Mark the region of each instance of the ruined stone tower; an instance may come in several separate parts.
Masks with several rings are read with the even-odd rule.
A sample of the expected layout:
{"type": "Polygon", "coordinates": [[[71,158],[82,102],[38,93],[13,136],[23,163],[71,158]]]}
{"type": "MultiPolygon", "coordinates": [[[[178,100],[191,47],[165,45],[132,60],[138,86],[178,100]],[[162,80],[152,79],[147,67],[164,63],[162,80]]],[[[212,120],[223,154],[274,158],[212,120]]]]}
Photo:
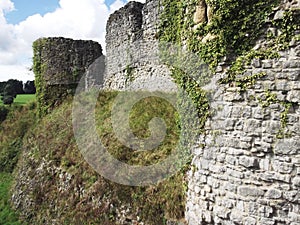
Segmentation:
{"type": "Polygon", "coordinates": [[[91,64],[99,57],[103,55],[101,46],[96,42],[92,41],[74,40],[60,37],[58,38],[42,38],[37,40],[33,43],[34,53],[33,59],[34,63],[35,82],[37,89],[37,94],[39,109],[42,114],[47,112],[47,111],[61,102],[69,94],[73,93],[83,75],[91,64]]]}

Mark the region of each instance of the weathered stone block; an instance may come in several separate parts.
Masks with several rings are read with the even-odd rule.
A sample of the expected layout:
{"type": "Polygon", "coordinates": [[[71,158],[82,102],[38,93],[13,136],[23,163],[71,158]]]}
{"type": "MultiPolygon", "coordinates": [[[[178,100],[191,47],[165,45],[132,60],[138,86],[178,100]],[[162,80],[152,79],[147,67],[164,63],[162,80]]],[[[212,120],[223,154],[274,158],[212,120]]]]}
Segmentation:
{"type": "Polygon", "coordinates": [[[276,90],[279,91],[290,91],[291,89],[290,84],[285,80],[278,80],[275,82],[276,90]]]}
{"type": "Polygon", "coordinates": [[[279,160],[275,160],[272,162],[272,166],[274,170],[274,171],[285,174],[289,174],[293,171],[294,165],[290,163],[283,162],[277,161],[279,160]]]}
{"type": "Polygon", "coordinates": [[[242,156],[241,158],[240,156],[239,163],[239,164],[248,168],[255,167],[259,166],[258,165],[258,162],[256,158],[252,157],[242,156]]]}
{"type": "Polygon", "coordinates": [[[215,206],[217,207],[214,207],[214,211],[217,216],[223,219],[227,219],[229,218],[230,210],[224,207],[219,206],[215,206]]]}
{"type": "Polygon", "coordinates": [[[246,132],[253,133],[261,134],[262,132],[261,121],[259,120],[253,119],[249,119],[245,122],[244,127],[244,129],[242,129],[246,132]]]}
{"type": "Polygon", "coordinates": [[[248,225],[256,225],[257,223],[256,224],[256,219],[252,217],[247,217],[243,220],[243,224],[248,225]]]}
{"type": "Polygon", "coordinates": [[[273,63],[272,60],[262,60],[262,68],[267,69],[272,68],[273,63]]]}
{"type": "Polygon", "coordinates": [[[261,66],[261,60],[259,59],[253,59],[252,62],[252,66],[256,68],[260,68],[261,66]]]}
{"type": "Polygon", "coordinates": [[[200,0],[197,6],[196,7],[196,11],[195,11],[193,20],[195,24],[197,24],[202,23],[207,21],[207,15],[206,10],[207,12],[207,8],[205,0],[200,0]]]}
{"type": "Polygon", "coordinates": [[[227,169],[227,174],[232,177],[236,178],[243,179],[244,177],[245,176],[243,172],[231,169],[227,169]]]}
{"type": "Polygon", "coordinates": [[[278,155],[280,154],[283,155],[291,155],[298,154],[300,151],[300,140],[292,139],[286,139],[288,138],[284,139],[277,140],[277,142],[274,147],[274,153],[278,155]]]}
{"type": "Polygon", "coordinates": [[[293,91],[289,91],[287,96],[287,100],[291,102],[298,103],[300,103],[300,90],[291,90],[293,91]]]}
{"type": "Polygon", "coordinates": [[[298,81],[300,77],[300,70],[298,69],[296,70],[294,70],[290,72],[287,72],[287,76],[288,80],[293,81],[298,81]]]}
{"type": "Polygon", "coordinates": [[[273,208],[268,206],[263,206],[258,209],[259,214],[263,217],[269,218],[273,212],[273,208]]]}
{"type": "Polygon", "coordinates": [[[292,181],[292,184],[295,186],[300,187],[300,176],[295,177],[292,181]]]}
{"type": "Polygon", "coordinates": [[[238,188],[238,194],[245,197],[259,197],[264,195],[264,191],[257,187],[251,186],[241,186],[239,187],[238,188]]]}
{"type": "Polygon", "coordinates": [[[282,194],[282,192],[280,190],[276,189],[270,189],[266,192],[265,196],[266,198],[273,199],[277,199],[281,198],[282,194]]]}

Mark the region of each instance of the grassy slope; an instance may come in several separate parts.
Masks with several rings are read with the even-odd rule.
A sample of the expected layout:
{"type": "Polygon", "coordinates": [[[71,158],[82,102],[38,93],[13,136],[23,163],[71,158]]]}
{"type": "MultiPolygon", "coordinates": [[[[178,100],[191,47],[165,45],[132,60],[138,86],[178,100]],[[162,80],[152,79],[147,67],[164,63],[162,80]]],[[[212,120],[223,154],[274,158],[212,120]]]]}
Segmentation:
{"type": "Polygon", "coordinates": [[[14,107],[4,122],[0,123],[0,224],[7,225],[24,224],[19,221],[17,213],[11,208],[10,197],[11,196],[10,189],[14,178],[12,173],[17,163],[19,155],[21,151],[22,143],[23,138],[29,128],[33,126],[35,120],[34,105],[26,107],[14,107]]]}
{"type": "MultiPolygon", "coordinates": [[[[25,216],[33,212],[27,219],[30,223],[43,224],[45,219],[49,221],[56,219],[62,224],[73,224],[78,221],[84,224],[116,224],[117,210],[124,206],[131,208],[130,213],[134,216],[138,215],[149,224],[157,225],[164,224],[167,218],[179,219],[183,218],[185,193],[183,182],[184,177],[182,172],[154,186],[146,187],[132,187],[116,184],[105,179],[92,170],[85,161],[77,148],[73,135],[73,130],[71,122],[71,101],[67,101],[52,113],[44,118],[36,128],[30,132],[23,146],[24,149],[29,149],[24,153],[20,166],[20,172],[16,186],[22,188],[23,196],[36,204],[37,208],[31,208],[26,205],[21,210],[25,216]],[[71,177],[66,188],[61,190],[61,175],[66,176],[67,174],[71,177]],[[31,186],[26,183],[26,178],[36,181],[35,186],[31,186]],[[42,160],[47,162],[47,169],[40,170],[42,160]],[[79,192],[78,187],[83,190],[85,194],[79,192]],[[49,207],[54,204],[58,208],[49,207]]],[[[131,122],[132,131],[138,136],[147,136],[148,129],[145,125],[153,115],[162,116],[169,126],[167,141],[155,151],[134,155],[131,150],[126,148],[116,140],[110,122],[110,110],[117,93],[101,93],[99,99],[96,112],[98,131],[103,141],[108,147],[110,152],[116,157],[131,164],[150,164],[158,161],[160,157],[165,157],[177,143],[178,137],[178,132],[175,121],[174,109],[165,102],[158,99],[147,99],[138,106],[134,107],[130,117],[136,119],[131,122]]]]}
{"type": "Polygon", "coordinates": [[[0,173],[0,224],[5,225],[21,225],[21,223],[18,219],[18,217],[15,211],[11,208],[10,203],[10,193],[9,195],[11,185],[13,178],[11,174],[9,173],[2,173],[4,172],[0,173]]]}

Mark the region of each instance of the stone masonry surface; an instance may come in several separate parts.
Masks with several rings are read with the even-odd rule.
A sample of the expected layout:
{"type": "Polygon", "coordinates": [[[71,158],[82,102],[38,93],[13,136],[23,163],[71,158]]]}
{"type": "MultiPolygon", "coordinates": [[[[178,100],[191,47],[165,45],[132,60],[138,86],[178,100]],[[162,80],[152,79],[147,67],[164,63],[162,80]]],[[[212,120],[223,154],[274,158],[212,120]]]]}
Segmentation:
{"type": "Polygon", "coordinates": [[[101,46],[97,42],[91,41],[78,40],[74,40],[66,38],[45,38],[39,43],[43,43],[40,49],[41,49],[39,53],[41,57],[41,64],[47,65],[43,73],[43,79],[46,81],[47,85],[62,85],[77,84],[82,76],[85,72],[89,65],[91,65],[96,59],[102,55],[102,50],[101,46]]]}
{"type": "MultiPolygon", "coordinates": [[[[44,97],[39,102],[40,107],[45,107],[50,108],[60,103],[68,94],[73,93],[80,80],[85,73],[88,67],[99,57],[103,55],[101,45],[94,41],[74,40],[67,38],[56,37],[52,38],[46,38],[38,39],[35,43],[36,47],[35,56],[36,63],[40,64],[39,72],[41,75],[36,84],[38,89],[42,93],[37,94],[44,97]]],[[[93,74],[88,76],[85,82],[88,84],[94,80],[98,81],[100,78],[94,79],[93,74]]]]}
{"type": "MultiPolygon", "coordinates": [[[[224,71],[217,73],[210,86],[204,87],[210,91],[211,105],[213,114],[206,124],[206,133],[199,138],[199,146],[193,149],[193,164],[196,168],[188,173],[188,193],[186,209],[186,219],[189,225],[212,224],[277,225],[281,224],[300,225],[300,110],[299,106],[300,100],[300,42],[292,41],[287,51],[280,52],[280,59],[264,60],[254,59],[243,76],[247,76],[265,72],[266,76],[257,80],[255,84],[244,91],[226,84],[221,85],[216,82],[219,78],[224,77],[224,71]],[[287,113],[287,120],[285,125],[281,120],[285,108],[283,102],[292,104],[287,113]],[[277,102],[270,102],[264,107],[268,95],[276,96],[277,102]]],[[[282,8],[275,13],[275,17],[280,13],[282,8]]]]}
{"type": "Polygon", "coordinates": [[[159,0],[147,0],[145,4],[134,2],[130,2],[124,7],[112,14],[109,19],[107,24],[106,43],[106,70],[104,82],[104,88],[117,90],[134,89],[143,89],[155,91],[156,90],[166,90],[171,91],[176,90],[176,86],[170,76],[170,71],[168,67],[159,61],[159,54],[158,41],[155,34],[158,32],[160,9],[159,4],[159,0]]]}

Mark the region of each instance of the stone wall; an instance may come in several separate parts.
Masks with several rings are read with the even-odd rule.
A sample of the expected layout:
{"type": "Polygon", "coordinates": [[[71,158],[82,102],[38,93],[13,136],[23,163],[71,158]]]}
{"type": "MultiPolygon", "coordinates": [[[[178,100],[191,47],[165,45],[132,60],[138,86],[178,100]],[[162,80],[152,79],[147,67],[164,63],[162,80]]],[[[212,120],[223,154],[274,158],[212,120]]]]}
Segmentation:
{"type": "MultiPolygon", "coordinates": [[[[206,133],[199,138],[199,146],[206,146],[201,148],[197,147],[193,150],[193,161],[194,169],[188,173],[189,178],[187,203],[186,208],[186,218],[189,225],[208,224],[232,224],[259,225],[288,224],[293,225],[300,224],[300,110],[299,106],[300,100],[300,42],[292,41],[286,51],[279,52],[281,56],[279,59],[267,60],[255,59],[242,76],[249,76],[263,72],[267,75],[259,79],[245,91],[228,84],[221,85],[216,81],[225,75],[226,67],[214,76],[214,81],[207,87],[211,92],[211,106],[213,114],[206,124],[206,133]]],[[[283,11],[279,10],[274,13],[275,17],[283,15],[283,11]]]]}
{"type": "MultiPolygon", "coordinates": [[[[213,114],[206,124],[206,133],[199,138],[199,146],[206,146],[193,149],[193,170],[189,172],[186,212],[187,223],[191,225],[202,224],[245,224],[249,225],[264,224],[300,224],[299,190],[300,186],[300,111],[299,107],[300,97],[300,88],[299,84],[300,74],[300,47],[299,42],[291,42],[288,50],[280,52],[281,58],[272,60],[254,60],[242,76],[247,76],[265,72],[266,76],[257,80],[256,84],[244,91],[229,85],[221,85],[216,81],[225,76],[227,67],[221,64],[209,87],[211,92],[210,100],[213,114]],[[287,103],[292,106],[286,111],[287,103]],[[287,115],[287,121],[282,120],[287,115]]],[[[155,36],[158,30],[160,10],[159,1],[153,0],[143,4],[132,2],[112,15],[109,20],[107,26],[106,46],[107,50],[106,71],[104,85],[106,89],[124,90],[129,88],[155,90],[172,90],[177,89],[173,85],[169,69],[158,60],[158,41],[155,36]]],[[[203,9],[204,1],[200,1],[194,19],[196,24],[205,21],[209,22],[212,16],[209,8],[203,9]]],[[[283,1],[283,5],[274,11],[274,20],[282,18],[285,9],[299,6],[299,1],[283,1]]],[[[256,49],[264,44],[265,39],[260,39],[257,44],[256,49]]],[[[270,27],[269,31],[275,35],[279,32],[270,27]]]]}
{"type": "MultiPolygon", "coordinates": [[[[281,58],[270,60],[254,60],[241,77],[265,72],[266,76],[259,78],[255,84],[244,91],[228,84],[221,85],[216,80],[225,76],[226,66],[219,66],[211,84],[206,87],[211,91],[210,100],[213,114],[206,124],[206,133],[199,138],[198,147],[193,148],[193,170],[188,172],[188,186],[186,210],[186,219],[189,225],[204,224],[245,224],[249,225],[270,224],[288,224],[293,225],[300,224],[300,116],[300,43],[295,41],[290,43],[289,49],[280,53],[281,58]],[[291,105],[287,111],[287,104],[291,105]]],[[[104,83],[104,88],[117,90],[136,89],[161,90],[173,90],[177,88],[172,81],[168,67],[159,61],[158,41],[156,35],[158,30],[160,10],[159,0],[147,0],[145,4],[131,2],[110,16],[107,26],[106,42],[105,77],[96,77],[104,71],[103,60],[101,47],[97,43],[84,41],[72,41],[68,39],[56,38],[39,40],[40,47],[37,55],[40,59],[40,68],[43,73],[43,90],[55,89],[54,93],[60,98],[66,90],[58,91],[57,87],[69,87],[76,84],[89,65],[97,58],[96,64],[92,65],[89,69],[86,83],[88,87],[104,83]]],[[[203,13],[200,6],[204,1],[200,1],[197,13],[203,15],[204,20],[210,22],[209,9],[203,13]]],[[[287,1],[284,7],[290,8],[295,6],[299,7],[299,1],[287,1]]],[[[280,19],[285,11],[279,8],[274,14],[274,18],[280,19]]],[[[263,45],[264,40],[260,40],[257,45],[263,45]]],[[[198,16],[194,22],[202,21],[198,16]]],[[[269,30],[275,33],[279,31],[269,30]]]]}
{"type": "MultiPolygon", "coordinates": [[[[63,98],[74,91],[82,76],[90,65],[99,57],[102,56],[102,48],[97,42],[91,41],[75,40],[57,37],[59,38],[44,38],[36,40],[33,45],[34,51],[34,65],[35,79],[37,91],[37,95],[39,106],[44,112],[48,108],[56,105],[63,100],[63,98]]],[[[93,79],[90,76],[89,79],[93,79]]]]}
{"type": "Polygon", "coordinates": [[[134,2],[130,2],[125,6],[110,16],[107,24],[106,43],[106,70],[104,82],[104,87],[107,89],[121,90],[128,89],[167,90],[173,90],[177,88],[172,81],[168,67],[159,61],[159,56],[158,41],[156,37],[160,21],[159,18],[160,13],[159,0],[147,0],[145,4],[134,2]]]}

